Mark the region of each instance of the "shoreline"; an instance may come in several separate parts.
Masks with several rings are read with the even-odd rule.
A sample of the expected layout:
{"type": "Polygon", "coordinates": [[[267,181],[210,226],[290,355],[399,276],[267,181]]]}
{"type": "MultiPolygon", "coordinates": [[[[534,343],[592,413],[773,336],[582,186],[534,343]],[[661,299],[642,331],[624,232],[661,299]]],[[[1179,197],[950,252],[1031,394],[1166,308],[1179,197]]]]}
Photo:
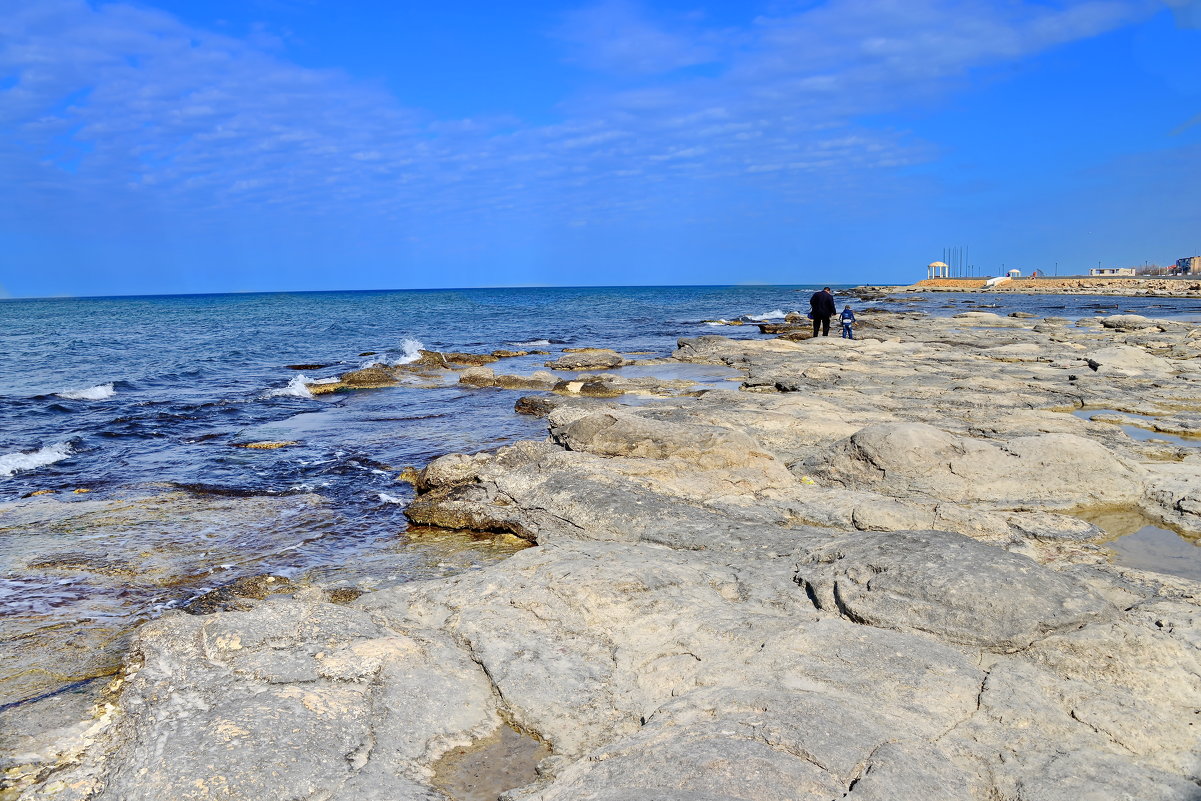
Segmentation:
{"type": "Polygon", "coordinates": [[[762,799],[802,792],[833,797],[1024,798],[1066,790],[1182,800],[1195,794],[1197,745],[1187,717],[1201,705],[1196,642],[1201,641],[1201,582],[1109,563],[1106,531],[1091,521],[1116,508],[1201,538],[1201,428],[1201,329],[1186,323],[1118,314],[1105,319],[1014,318],[969,311],[948,318],[862,312],[857,341],[684,337],[670,359],[643,360],[641,366],[714,365],[740,372],[740,391],[703,387],[683,396],[667,379],[552,381],[529,387],[479,365],[459,372],[460,382],[488,391],[547,389],[526,407],[547,417],[548,437],[479,454],[443,456],[412,476],[419,493],[408,512],[414,523],[512,534],[537,544],[483,570],[371,592],[340,605],[317,587],[210,615],[169,614],[139,630],[125,670],[94,719],[43,747],[46,758],[18,777],[24,798],[436,797],[444,754],[488,748],[506,729],[550,747],[524,789],[496,787],[514,801],[626,797],[632,794],[762,799]],[[1132,440],[1118,426],[1146,420],[1183,443],[1132,440]],[[619,402],[630,391],[673,395],[633,406],[619,402]],[[1108,409],[1116,422],[1085,420],[1071,410],[1108,409]]]}
{"type": "Polygon", "coordinates": [[[1041,277],[1033,279],[1014,279],[986,289],[983,279],[926,279],[910,285],[859,285],[852,292],[879,294],[958,292],[984,294],[1073,295],[1107,297],[1132,297],[1201,298],[1201,276],[1173,278],[1041,277]]]}

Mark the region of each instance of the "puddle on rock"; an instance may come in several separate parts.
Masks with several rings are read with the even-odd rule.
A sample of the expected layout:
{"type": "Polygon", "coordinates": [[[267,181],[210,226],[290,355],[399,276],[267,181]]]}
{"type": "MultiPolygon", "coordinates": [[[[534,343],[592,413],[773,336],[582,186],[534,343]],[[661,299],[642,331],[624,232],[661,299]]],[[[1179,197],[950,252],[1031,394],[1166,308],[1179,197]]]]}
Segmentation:
{"type": "Polygon", "coordinates": [[[434,785],[455,801],[495,801],[500,794],[508,790],[525,786],[537,778],[535,767],[541,760],[552,755],[547,745],[506,725],[502,725],[496,732],[466,747],[453,749],[434,763],[434,785]]]}
{"type": "Polygon", "coordinates": [[[1201,543],[1162,526],[1138,510],[1124,509],[1113,509],[1086,513],[1077,513],[1078,517],[1098,526],[1113,538],[1103,544],[1113,552],[1113,563],[1136,569],[1168,574],[1201,581],[1201,543]]]}
{"type": "Polygon", "coordinates": [[[1159,441],[1183,447],[1201,447],[1201,437],[1189,437],[1157,431],[1150,428],[1156,418],[1151,416],[1111,409],[1097,408],[1086,408],[1072,411],[1073,415],[1085,420],[1105,423],[1117,426],[1132,439],[1142,442],[1159,441]],[[1100,419],[1110,415],[1122,419],[1149,421],[1147,426],[1128,424],[1112,420],[1100,419]]]}

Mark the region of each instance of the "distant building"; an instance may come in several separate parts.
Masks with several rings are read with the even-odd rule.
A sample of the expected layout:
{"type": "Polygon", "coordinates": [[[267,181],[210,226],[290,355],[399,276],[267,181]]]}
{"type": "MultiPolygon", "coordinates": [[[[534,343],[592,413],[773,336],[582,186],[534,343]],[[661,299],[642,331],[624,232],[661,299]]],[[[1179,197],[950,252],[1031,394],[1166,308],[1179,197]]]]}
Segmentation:
{"type": "Polygon", "coordinates": [[[1021,275],[1021,271],[1017,269],[1009,269],[1006,274],[1010,278],[1019,278],[1021,275]]]}
{"type": "Polygon", "coordinates": [[[941,278],[950,278],[950,268],[948,264],[939,261],[928,264],[928,279],[941,278]]]}
{"type": "Polygon", "coordinates": [[[1201,256],[1194,256],[1176,260],[1174,273],[1184,275],[1201,275],[1201,256]]]}
{"type": "Polygon", "coordinates": [[[1135,268],[1120,268],[1115,267],[1111,268],[1093,268],[1089,270],[1089,276],[1135,276],[1136,272],[1135,268]]]}

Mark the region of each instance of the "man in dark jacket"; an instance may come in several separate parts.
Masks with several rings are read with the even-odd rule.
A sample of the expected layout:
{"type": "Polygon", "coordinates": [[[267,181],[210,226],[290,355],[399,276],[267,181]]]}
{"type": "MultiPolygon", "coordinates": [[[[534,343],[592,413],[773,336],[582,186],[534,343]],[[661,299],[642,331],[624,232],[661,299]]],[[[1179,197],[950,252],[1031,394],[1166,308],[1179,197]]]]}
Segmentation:
{"type": "Polygon", "coordinates": [[[813,294],[810,299],[811,313],[813,324],[813,337],[818,336],[819,326],[821,329],[821,336],[829,336],[830,318],[837,313],[836,305],[830,288],[826,287],[820,291],[813,294]]]}

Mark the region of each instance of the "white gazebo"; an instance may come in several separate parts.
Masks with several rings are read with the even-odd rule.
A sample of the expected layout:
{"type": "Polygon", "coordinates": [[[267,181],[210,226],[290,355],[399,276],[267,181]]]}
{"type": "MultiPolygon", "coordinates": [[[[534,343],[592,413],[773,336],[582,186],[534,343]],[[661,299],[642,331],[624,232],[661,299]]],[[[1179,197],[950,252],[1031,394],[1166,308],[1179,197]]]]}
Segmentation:
{"type": "Polygon", "coordinates": [[[950,269],[949,265],[941,261],[938,261],[928,264],[928,279],[941,278],[950,278],[950,269]]]}

